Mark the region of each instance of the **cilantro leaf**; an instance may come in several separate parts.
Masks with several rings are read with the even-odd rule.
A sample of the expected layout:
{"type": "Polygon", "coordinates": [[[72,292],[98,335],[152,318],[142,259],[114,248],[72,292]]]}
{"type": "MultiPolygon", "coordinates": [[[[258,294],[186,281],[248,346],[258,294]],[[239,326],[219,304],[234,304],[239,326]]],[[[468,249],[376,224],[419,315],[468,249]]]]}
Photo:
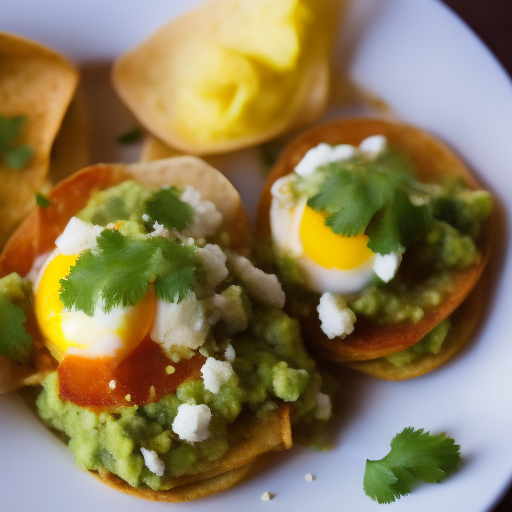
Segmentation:
{"type": "Polygon", "coordinates": [[[21,145],[17,145],[16,142],[26,122],[26,116],[7,117],[0,115],[0,159],[4,160],[5,164],[10,168],[16,170],[20,169],[25,166],[32,157],[34,152],[33,148],[26,144],[21,145]]]}
{"type": "MultiPolygon", "coordinates": [[[[308,204],[312,209],[328,214],[325,224],[331,228],[334,233],[344,236],[354,236],[364,233],[369,237],[368,247],[374,252],[387,255],[392,252],[403,253],[406,247],[415,242],[423,233],[431,219],[430,207],[426,205],[414,206],[410,200],[408,192],[416,189],[414,180],[402,167],[394,168],[385,160],[370,163],[354,159],[353,161],[332,163],[323,168],[325,177],[317,193],[308,200],[308,204]]],[[[396,159],[391,156],[391,161],[397,163],[396,159]]]]}
{"type": "Polygon", "coordinates": [[[127,145],[136,144],[142,140],[144,136],[144,132],[140,128],[136,127],[120,135],[117,139],[118,144],[127,145]]]}
{"type": "Polygon", "coordinates": [[[16,170],[23,168],[30,160],[34,154],[34,150],[28,145],[21,145],[8,149],[4,154],[4,158],[7,165],[9,168],[16,170]]]}
{"type": "Polygon", "coordinates": [[[45,208],[51,205],[52,204],[50,200],[43,194],[41,193],[37,193],[36,196],[36,203],[38,207],[45,208]]]}
{"type": "Polygon", "coordinates": [[[180,231],[186,228],[192,222],[195,212],[192,206],[186,202],[181,200],[181,191],[175,187],[164,188],[152,194],[145,204],[146,208],[146,212],[152,220],[164,225],[168,229],[175,229],[180,231]]]}
{"type": "Polygon", "coordinates": [[[26,321],[26,317],[23,311],[19,306],[14,304],[4,296],[0,296],[0,354],[4,355],[15,360],[21,364],[28,364],[32,342],[32,338],[29,334],[25,332],[23,325],[26,321]]]}
{"type": "Polygon", "coordinates": [[[134,305],[141,301],[148,292],[150,284],[154,284],[155,293],[157,297],[170,302],[180,302],[196,284],[200,271],[194,249],[188,246],[183,246],[174,241],[160,237],[149,239],[134,239],[126,236],[115,230],[104,230],[97,239],[98,247],[94,252],[89,250],[82,253],[66,278],[61,280],[60,299],[68,310],[81,310],[91,317],[98,304],[102,305],[103,311],[107,313],[117,306],[125,307],[134,305]]]}
{"type": "Polygon", "coordinates": [[[390,503],[411,492],[414,484],[419,480],[430,483],[438,483],[445,479],[447,475],[455,469],[460,460],[460,446],[455,444],[453,440],[445,434],[433,435],[420,429],[415,430],[410,426],[394,437],[391,443],[391,450],[383,459],[375,461],[367,460],[363,482],[365,493],[371,498],[379,503],[390,503]]]}

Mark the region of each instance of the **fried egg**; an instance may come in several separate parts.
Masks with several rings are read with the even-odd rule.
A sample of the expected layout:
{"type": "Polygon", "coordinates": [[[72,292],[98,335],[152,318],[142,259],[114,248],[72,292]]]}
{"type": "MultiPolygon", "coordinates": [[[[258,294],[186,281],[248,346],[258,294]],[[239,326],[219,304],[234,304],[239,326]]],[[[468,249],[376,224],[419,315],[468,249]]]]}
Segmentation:
{"type": "Polygon", "coordinates": [[[45,344],[55,358],[60,362],[67,353],[93,358],[108,357],[120,361],[136,348],[149,331],[155,312],[155,297],[153,292],[148,293],[144,299],[134,306],[124,308],[120,307],[115,308],[108,313],[103,312],[99,303],[91,318],[82,311],[67,311],[60,299],[60,280],[66,278],[79,255],[64,255],[56,248],[40,271],[35,298],[35,313],[45,344]]]}
{"type": "MultiPolygon", "coordinates": [[[[395,274],[401,262],[401,256],[394,253],[386,255],[375,254],[367,247],[368,237],[364,234],[348,237],[335,234],[325,223],[326,215],[316,211],[307,205],[307,198],[303,197],[296,200],[291,193],[291,183],[297,177],[295,173],[276,180],[272,188],[272,200],[270,212],[270,224],[273,243],[279,253],[288,255],[296,261],[304,273],[307,287],[313,291],[320,293],[352,294],[360,291],[376,276],[385,281],[389,281],[395,274]]],[[[373,157],[385,148],[385,138],[377,136],[364,140],[358,148],[346,145],[332,147],[322,143],[308,152],[296,169],[296,173],[306,175],[322,164],[351,157],[358,151],[363,152],[373,157]]]]}

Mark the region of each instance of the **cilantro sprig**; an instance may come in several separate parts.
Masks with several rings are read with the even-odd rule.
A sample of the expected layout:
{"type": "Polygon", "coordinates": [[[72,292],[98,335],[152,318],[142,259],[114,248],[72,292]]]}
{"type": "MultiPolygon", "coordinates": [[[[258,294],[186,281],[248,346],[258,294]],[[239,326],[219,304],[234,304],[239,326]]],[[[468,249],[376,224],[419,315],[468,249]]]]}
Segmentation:
{"type": "Polygon", "coordinates": [[[438,483],[444,480],[457,466],[460,460],[460,446],[455,444],[454,440],[444,434],[432,435],[422,429],[415,430],[410,426],[394,437],[391,443],[391,450],[383,459],[374,461],[367,459],[363,483],[365,493],[371,498],[379,503],[390,503],[410,493],[413,485],[419,480],[430,483],[438,483]]]}
{"type": "Polygon", "coordinates": [[[175,229],[181,231],[185,229],[193,220],[195,211],[192,206],[186,202],[181,200],[181,192],[178,188],[174,187],[164,188],[152,194],[145,204],[145,210],[153,222],[156,221],[163,225],[168,229],[175,229]]]}
{"type": "Polygon", "coordinates": [[[369,237],[368,247],[375,253],[388,254],[392,252],[403,253],[407,247],[419,239],[431,220],[431,212],[428,204],[414,205],[409,198],[412,193],[421,197],[425,195],[419,183],[415,181],[400,160],[392,156],[372,162],[357,159],[349,161],[331,163],[323,168],[324,178],[316,194],[309,198],[308,205],[315,210],[327,214],[325,223],[337,234],[349,237],[364,233],[369,237]]]}
{"type": "Polygon", "coordinates": [[[0,294],[0,354],[4,355],[16,361],[21,364],[28,364],[32,342],[32,338],[29,334],[25,332],[24,325],[26,321],[26,317],[21,307],[13,303],[5,297],[0,294]]]}
{"type": "Polygon", "coordinates": [[[126,236],[115,230],[104,230],[97,239],[98,245],[94,251],[88,250],[82,253],[66,278],[61,280],[60,299],[68,310],[81,310],[91,317],[99,303],[106,314],[117,306],[125,307],[134,305],[141,301],[148,292],[150,284],[153,284],[156,296],[168,302],[179,302],[194,288],[201,272],[193,247],[184,246],[174,241],[161,237],[146,239],[137,239],[126,236]]]}
{"type": "Polygon", "coordinates": [[[0,161],[3,161],[10,169],[17,170],[23,168],[29,161],[32,157],[34,152],[33,148],[27,144],[15,144],[20,135],[23,128],[26,123],[26,116],[7,117],[0,115],[0,161]]]}

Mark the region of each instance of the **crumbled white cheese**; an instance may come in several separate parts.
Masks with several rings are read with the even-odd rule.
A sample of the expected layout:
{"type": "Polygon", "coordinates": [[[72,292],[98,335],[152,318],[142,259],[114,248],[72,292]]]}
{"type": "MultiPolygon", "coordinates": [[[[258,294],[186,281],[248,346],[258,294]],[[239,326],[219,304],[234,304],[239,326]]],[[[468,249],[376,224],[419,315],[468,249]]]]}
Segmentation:
{"type": "Polygon", "coordinates": [[[241,280],[244,285],[247,294],[256,300],[266,305],[278,308],[283,308],[286,299],[285,294],[275,274],[268,274],[257,268],[246,258],[238,254],[231,253],[228,258],[229,265],[232,267],[233,271],[241,280]]]}
{"type": "Polygon", "coordinates": [[[193,405],[185,403],[179,406],[177,415],[172,424],[172,430],[178,435],[180,439],[192,442],[199,442],[211,437],[208,429],[211,418],[211,412],[208,406],[204,404],[197,405],[193,405]]]}
{"type": "Polygon", "coordinates": [[[331,401],[328,395],[321,392],[317,392],[316,397],[316,401],[317,409],[315,417],[320,420],[326,421],[331,417],[332,411],[331,401]]]}
{"type": "Polygon", "coordinates": [[[56,240],[56,245],[60,252],[65,255],[76,255],[87,249],[93,249],[97,247],[96,237],[105,229],[101,226],[97,226],[81,220],[76,217],[72,217],[61,235],[56,240]]]}
{"type": "Polygon", "coordinates": [[[163,226],[165,225],[160,224],[156,221],[153,225],[153,231],[149,233],[148,232],[148,237],[152,238],[157,237],[161,237],[170,238],[170,233],[168,229],[163,226]]]}
{"type": "Polygon", "coordinates": [[[271,493],[267,491],[268,492],[263,493],[261,497],[261,500],[264,501],[269,501],[273,499],[274,498],[274,494],[271,493]]]}
{"type": "Polygon", "coordinates": [[[321,143],[311,149],[305,154],[303,158],[295,168],[295,173],[303,177],[311,175],[318,167],[334,162],[348,159],[354,156],[356,152],[356,148],[347,144],[332,146],[325,143],[321,143]]]}
{"type": "Polygon", "coordinates": [[[205,389],[215,394],[219,391],[221,385],[228,381],[234,373],[230,362],[226,361],[219,361],[212,357],[208,357],[206,361],[201,368],[201,372],[203,376],[204,385],[205,389]]]}
{"type": "Polygon", "coordinates": [[[148,214],[144,214],[142,215],[142,219],[144,222],[148,222],[150,218],[148,214]]]}
{"type": "Polygon", "coordinates": [[[188,203],[193,208],[195,213],[192,224],[183,231],[183,235],[195,238],[204,237],[214,235],[220,227],[222,222],[222,214],[218,212],[214,204],[209,201],[201,199],[200,192],[190,186],[186,186],[181,196],[181,200],[188,203]]]}
{"type": "Polygon", "coordinates": [[[417,195],[410,195],[409,198],[410,202],[415,206],[422,206],[430,203],[430,196],[426,195],[421,196],[417,195]]]}
{"type": "Polygon", "coordinates": [[[230,344],[228,344],[225,350],[225,352],[224,356],[227,361],[232,362],[234,361],[236,357],[236,353],[232,345],[230,344]]]}
{"type": "Polygon", "coordinates": [[[367,157],[371,158],[375,158],[379,154],[386,150],[387,146],[387,140],[385,136],[379,135],[375,135],[367,138],[362,141],[359,146],[359,150],[364,153],[367,157]]]}
{"type": "Polygon", "coordinates": [[[325,143],[320,143],[315,147],[310,149],[295,168],[295,172],[299,175],[304,177],[312,174],[317,167],[328,163],[331,161],[332,147],[325,143]]]}
{"type": "Polygon", "coordinates": [[[157,300],[156,309],[153,325],[150,335],[151,339],[160,344],[163,348],[168,350],[175,345],[183,345],[195,350],[203,344],[208,334],[210,327],[208,322],[202,305],[197,299],[194,293],[189,292],[185,298],[179,303],[171,303],[161,300],[157,300]]]}
{"type": "Polygon", "coordinates": [[[309,473],[305,475],[305,479],[307,482],[311,482],[315,479],[314,475],[313,475],[309,473]]]}
{"type": "Polygon", "coordinates": [[[155,451],[146,449],[141,446],[141,452],[143,456],[146,467],[154,474],[159,477],[163,476],[165,470],[165,466],[164,462],[160,459],[155,451]]]}
{"type": "Polygon", "coordinates": [[[356,319],[355,314],[348,308],[345,300],[341,296],[326,292],[321,297],[317,309],[321,323],[321,328],[328,338],[332,339],[336,337],[343,338],[353,332],[356,319]]]}
{"type": "Polygon", "coordinates": [[[376,275],[385,282],[387,282],[392,279],[395,275],[401,263],[402,259],[402,255],[397,253],[392,253],[384,255],[376,254],[373,269],[376,275]]]}
{"type": "Polygon", "coordinates": [[[203,267],[206,273],[206,287],[213,292],[213,289],[225,279],[228,275],[228,270],[226,266],[226,256],[222,250],[218,245],[208,244],[201,248],[199,248],[196,253],[197,258],[203,267]]]}
{"type": "Polygon", "coordinates": [[[331,157],[331,162],[341,161],[343,160],[347,160],[351,158],[355,155],[357,151],[355,147],[351,145],[347,144],[340,144],[342,145],[337,145],[332,148],[331,157]]]}
{"type": "Polygon", "coordinates": [[[111,380],[109,383],[109,388],[112,390],[116,389],[117,384],[115,380],[111,380]]]}
{"type": "Polygon", "coordinates": [[[212,303],[215,308],[220,314],[221,318],[225,324],[229,333],[233,334],[244,331],[247,329],[249,321],[249,316],[243,301],[242,295],[243,291],[239,286],[232,285],[220,294],[215,294],[212,298],[212,303]]]}

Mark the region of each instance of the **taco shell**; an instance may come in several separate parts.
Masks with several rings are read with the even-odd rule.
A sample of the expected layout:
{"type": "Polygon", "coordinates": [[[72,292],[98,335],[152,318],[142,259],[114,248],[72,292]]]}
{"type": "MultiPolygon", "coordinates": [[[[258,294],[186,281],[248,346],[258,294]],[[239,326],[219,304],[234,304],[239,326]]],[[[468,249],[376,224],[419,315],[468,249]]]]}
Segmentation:
{"type": "MultiPolygon", "coordinates": [[[[278,179],[292,172],[308,150],[322,142],[330,144],[350,144],[356,146],[364,139],[373,135],[384,135],[392,148],[405,153],[411,160],[420,181],[434,183],[449,175],[461,178],[467,187],[474,190],[482,188],[464,164],[444,143],[423,131],[408,125],[379,119],[355,118],[332,122],[312,129],[300,136],[288,146],[271,172],[263,190],[258,209],[256,236],[260,241],[270,238],[270,225],[269,214],[271,202],[271,186],[278,179]]],[[[317,315],[312,314],[301,321],[305,340],[316,353],[329,360],[348,363],[355,369],[375,368],[374,374],[391,375],[388,370],[376,370],[377,366],[387,368],[389,363],[360,363],[360,361],[376,360],[411,347],[460,306],[475,286],[489,258],[492,236],[492,223],[489,219],[484,226],[478,245],[482,257],[475,265],[454,274],[453,289],[445,298],[440,306],[425,313],[422,319],[415,324],[408,322],[382,325],[362,317],[358,318],[355,331],[342,340],[327,338],[321,330],[317,315]]],[[[425,367],[431,369],[442,363],[441,353],[431,357],[425,367]]],[[[468,336],[470,329],[459,329],[464,335],[457,335],[457,345],[461,346],[468,336]]],[[[405,371],[403,367],[396,370],[394,380],[405,371]]]]}

